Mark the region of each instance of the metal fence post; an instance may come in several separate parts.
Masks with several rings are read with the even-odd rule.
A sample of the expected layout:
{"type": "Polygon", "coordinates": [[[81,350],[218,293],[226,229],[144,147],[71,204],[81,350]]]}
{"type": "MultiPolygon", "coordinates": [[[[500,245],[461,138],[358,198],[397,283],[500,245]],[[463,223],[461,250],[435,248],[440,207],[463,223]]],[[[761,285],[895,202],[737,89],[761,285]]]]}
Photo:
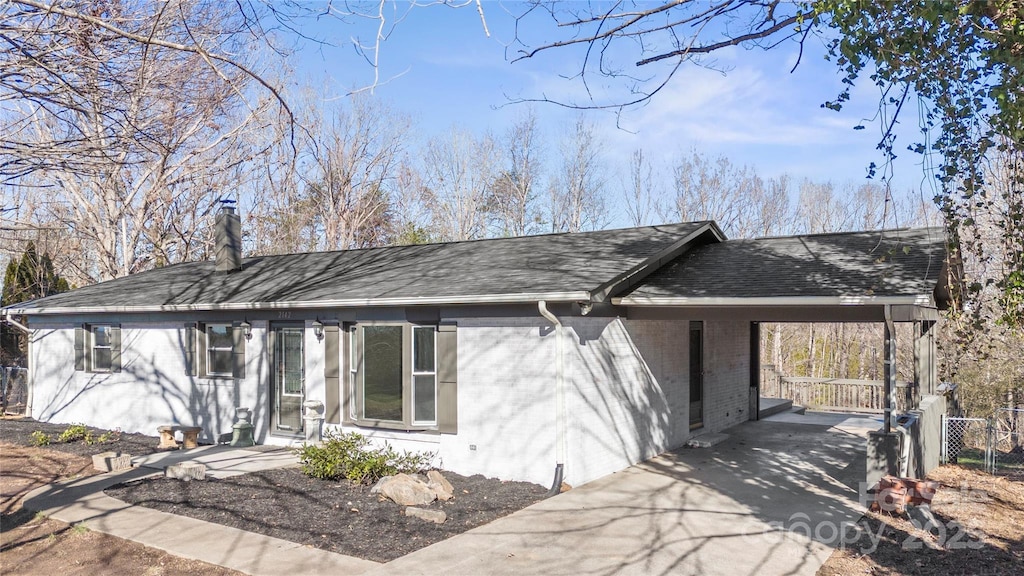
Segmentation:
{"type": "Polygon", "coordinates": [[[947,425],[947,416],[944,414],[941,415],[941,433],[940,456],[940,460],[941,464],[948,464],[948,453],[947,444],[948,440],[947,425]]]}

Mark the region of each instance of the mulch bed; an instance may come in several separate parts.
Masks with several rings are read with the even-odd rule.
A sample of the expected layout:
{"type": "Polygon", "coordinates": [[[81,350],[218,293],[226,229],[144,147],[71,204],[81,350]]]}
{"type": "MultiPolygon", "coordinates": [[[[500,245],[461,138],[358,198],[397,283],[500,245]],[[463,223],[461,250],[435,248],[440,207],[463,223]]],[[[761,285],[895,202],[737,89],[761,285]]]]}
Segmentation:
{"type": "MultiPolygon", "coordinates": [[[[404,507],[369,494],[370,486],[311,479],[296,468],[286,468],[221,479],[187,482],[163,478],[142,479],[110,488],[106,493],[125,502],[263,534],[330,551],[375,561],[386,562],[509,514],[541,500],[547,491],[543,486],[522,482],[505,482],[480,476],[465,477],[451,472],[443,472],[454,488],[454,498],[447,502],[435,502],[425,508],[445,511],[448,519],[440,525],[403,515],[404,507]]],[[[87,457],[105,451],[117,451],[137,456],[158,452],[159,437],[139,434],[116,433],[113,439],[102,443],[87,444],[82,441],[59,443],[55,440],[70,424],[45,424],[28,418],[2,418],[0,422],[0,441],[21,446],[34,446],[31,434],[38,430],[50,435],[54,442],[42,448],[87,457]]],[[[88,427],[95,438],[109,431],[88,427]]]]}
{"type": "MultiPolygon", "coordinates": [[[[35,446],[31,434],[36,431],[41,431],[51,436],[52,441],[45,448],[82,456],[90,456],[107,451],[115,451],[140,456],[158,452],[159,438],[154,436],[113,432],[111,439],[103,442],[88,444],[83,441],[61,443],[56,440],[70,425],[39,422],[29,418],[15,418],[5,417],[0,419],[0,441],[23,446],[35,446]]],[[[88,427],[95,439],[109,430],[88,427]]]]}
{"type": "Polygon", "coordinates": [[[454,488],[455,497],[447,502],[436,502],[422,508],[444,510],[448,519],[440,525],[403,515],[404,507],[370,494],[370,486],[311,479],[295,468],[286,468],[221,479],[187,482],[163,478],[139,480],[107,489],[106,494],[129,503],[255,532],[338,553],[380,562],[386,562],[509,514],[543,499],[546,489],[535,484],[488,479],[478,475],[467,477],[449,472],[443,472],[454,488]]]}

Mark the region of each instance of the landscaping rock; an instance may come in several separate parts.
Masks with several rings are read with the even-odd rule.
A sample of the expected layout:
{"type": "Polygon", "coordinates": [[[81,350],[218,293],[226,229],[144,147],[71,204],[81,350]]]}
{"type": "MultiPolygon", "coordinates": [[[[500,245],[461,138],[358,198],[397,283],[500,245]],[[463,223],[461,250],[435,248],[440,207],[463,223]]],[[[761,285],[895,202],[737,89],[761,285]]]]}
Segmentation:
{"type": "Polygon", "coordinates": [[[206,465],[198,462],[182,462],[169,466],[165,471],[165,477],[170,478],[188,481],[193,480],[201,480],[205,479],[207,469],[206,465]]]}
{"type": "Polygon", "coordinates": [[[131,467],[131,455],[113,451],[107,451],[92,456],[93,465],[95,470],[102,472],[108,472],[126,469],[131,467]]]}
{"type": "Polygon", "coordinates": [[[443,524],[446,520],[446,512],[439,510],[431,510],[413,507],[407,507],[404,512],[406,516],[419,518],[426,521],[433,522],[437,524],[443,524]]]}
{"type": "Polygon", "coordinates": [[[394,476],[384,477],[371,489],[370,493],[389,499],[401,505],[408,506],[417,506],[429,504],[437,498],[435,492],[425,484],[406,474],[399,474],[394,476]]]}
{"type": "Polygon", "coordinates": [[[443,501],[449,501],[453,496],[454,489],[440,471],[432,470],[427,472],[428,485],[434,492],[438,500],[443,501]]]}

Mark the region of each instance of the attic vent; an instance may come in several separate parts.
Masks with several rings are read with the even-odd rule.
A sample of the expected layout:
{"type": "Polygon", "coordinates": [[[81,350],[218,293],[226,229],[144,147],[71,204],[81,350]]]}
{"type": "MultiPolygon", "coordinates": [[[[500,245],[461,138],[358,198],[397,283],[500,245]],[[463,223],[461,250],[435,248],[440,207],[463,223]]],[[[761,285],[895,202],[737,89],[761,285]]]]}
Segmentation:
{"type": "Polygon", "coordinates": [[[241,228],[240,217],[235,212],[233,200],[222,200],[222,207],[216,218],[215,251],[216,271],[221,272],[229,272],[241,270],[242,266],[241,228]]]}

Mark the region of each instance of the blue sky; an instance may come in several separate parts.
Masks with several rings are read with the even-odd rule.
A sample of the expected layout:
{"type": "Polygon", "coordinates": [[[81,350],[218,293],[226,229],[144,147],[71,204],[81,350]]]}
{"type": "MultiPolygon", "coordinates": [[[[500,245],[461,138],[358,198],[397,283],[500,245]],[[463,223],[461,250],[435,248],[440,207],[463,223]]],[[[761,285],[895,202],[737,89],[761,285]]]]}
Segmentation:
{"type": "MultiPolygon", "coordinates": [[[[878,111],[879,90],[866,81],[857,86],[846,108],[839,113],[820,107],[841,91],[840,75],[834,64],[826,61],[821,40],[807,41],[800,65],[790,73],[797,56],[796,44],[784,45],[768,52],[734,47],[716,54],[715,69],[686,65],[651,103],[616,115],[603,110],[587,113],[600,133],[610,163],[624,162],[635,148],[643,147],[648,157],[666,165],[675,156],[694,147],[712,155],[724,154],[736,163],[753,165],[761,175],[771,177],[786,173],[795,178],[839,183],[864,181],[868,164],[882,159],[875,147],[880,134],[878,124],[871,121],[878,111]],[[866,130],[852,129],[862,123],[866,130]]],[[[406,13],[404,4],[393,7],[405,16],[381,47],[380,83],[373,93],[413,117],[418,133],[428,137],[456,125],[480,134],[488,130],[499,136],[526,104],[513,103],[513,99],[547,97],[557,100],[580,100],[584,95],[581,82],[560,77],[577,72],[582,54],[578,50],[562,49],[514,63],[508,62],[517,47],[513,45],[515,3],[484,2],[484,9],[491,36],[486,36],[474,6],[458,9],[441,6],[417,7],[406,13]]],[[[323,18],[318,22],[304,24],[302,30],[335,46],[304,43],[295,60],[298,76],[320,84],[325,79],[336,87],[333,97],[372,82],[374,72],[350,47],[353,36],[371,42],[377,23],[370,20],[323,18]]],[[[903,122],[892,182],[895,190],[923,190],[927,199],[933,194],[931,179],[920,169],[921,158],[905,149],[917,135],[916,111],[907,109],[903,122]]],[[[549,153],[555,153],[559,136],[576,113],[548,103],[531,104],[546,133],[549,153]]],[[[524,22],[534,38],[553,38],[557,33],[548,17],[537,16],[524,22]]],[[[602,79],[595,78],[594,91],[603,94],[602,79]]],[[[609,181],[612,196],[617,196],[619,182],[609,181]]]]}

